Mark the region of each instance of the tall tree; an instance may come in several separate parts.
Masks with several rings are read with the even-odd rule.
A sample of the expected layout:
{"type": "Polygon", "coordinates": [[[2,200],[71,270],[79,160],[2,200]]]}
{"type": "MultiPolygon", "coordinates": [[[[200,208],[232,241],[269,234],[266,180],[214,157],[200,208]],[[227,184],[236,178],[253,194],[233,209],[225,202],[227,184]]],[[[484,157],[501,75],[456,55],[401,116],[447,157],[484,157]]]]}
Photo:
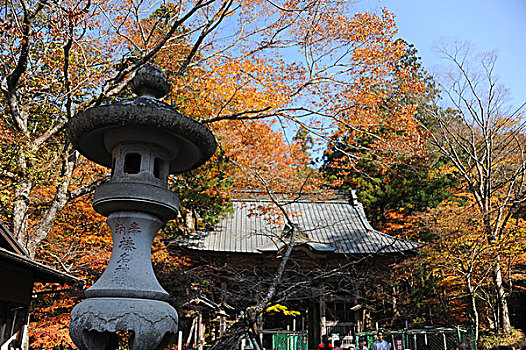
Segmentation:
{"type": "Polygon", "coordinates": [[[448,189],[453,184],[453,178],[449,172],[439,171],[444,165],[444,159],[433,154],[425,144],[427,136],[424,127],[412,125],[413,130],[402,130],[384,121],[397,119],[402,111],[406,111],[405,117],[413,122],[417,121],[433,129],[433,123],[428,116],[428,110],[431,110],[438,91],[433,78],[423,69],[415,47],[401,40],[397,41],[403,45],[404,53],[393,65],[393,75],[382,91],[378,92],[377,106],[369,113],[376,113],[378,121],[385,120],[378,125],[378,131],[373,133],[363,132],[352,125],[341,123],[331,137],[327,150],[324,155],[323,171],[333,179],[337,180],[334,186],[357,190],[358,198],[363,204],[371,221],[375,227],[398,235],[411,224],[411,214],[439,204],[449,194],[448,189]],[[394,136],[390,134],[395,134],[395,145],[404,140],[408,144],[401,147],[386,146],[384,142],[394,136]],[[378,147],[377,142],[381,142],[382,146],[378,147]],[[379,138],[388,134],[392,136],[379,138]]]}
{"type": "MultiPolygon", "coordinates": [[[[2,80],[1,88],[2,138],[2,153],[3,214],[18,239],[34,255],[39,244],[47,235],[67,202],[91,191],[102,179],[98,178],[72,190],[71,183],[78,157],[63,135],[64,126],[76,111],[103,103],[114,97],[122,96],[127,82],[139,67],[154,58],[170,71],[174,85],[174,104],[188,114],[209,124],[224,121],[273,118],[285,127],[292,120],[324,137],[328,134],[319,127],[322,116],[336,123],[349,121],[346,116],[353,115],[353,127],[375,132],[370,126],[375,116],[367,112],[367,106],[376,104],[377,96],[373,91],[383,91],[383,86],[401,52],[401,45],[393,40],[396,30],[391,13],[349,15],[352,11],[350,4],[343,1],[308,1],[290,2],[215,0],[164,4],[157,9],[155,2],[79,1],[60,2],[9,0],[0,9],[1,36],[0,65],[2,80]],[[48,197],[36,197],[38,186],[49,186],[48,197]],[[360,106],[356,101],[370,101],[360,106]]],[[[402,110],[383,122],[410,134],[414,124],[402,110]]],[[[378,137],[386,145],[392,141],[387,132],[378,137]]],[[[217,124],[218,129],[227,124],[217,124]]]]}
{"type": "Polygon", "coordinates": [[[469,192],[458,191],[450,200],[445,201],[435,208],[417,216],[420,227],[416,229],[432,232],[434,239],[421,248],[419,256],[414,259],[413,263],[424,266],[436,282],[437,287],[444,291],[447,298],[444,304],[444,311],[453,320],[459,324],[466,324],[475,328],[475,337],[478,338],[479,328],[494,328],[499,318],[498,296],[494,289],[493,277],[496,255],[502,260],[500,267],[506,284],[511,285],[522,276],[516,273],[516,267],[523,263],[526,239],[523,219],[517,218],[508,223],[505,235],[497,242],[488,245],[485,229],[481,224],[482,216],[469,192]]]}
{"type": "MultiPolygon", "coordinates": [[[[3,219],[9,223],[18,239],[34,255],[42,245],[66,241],[68,237],[50,234],[65,205],[91,192],[104,178],[104,170],[92,173],[79,166],[78,156],[68,143],[63,132],[65,124],[77,111],[126,96],[125,86],[134,73],[146,62],[154,61],[168,71],[174,85],[170,102],[185,113],[209,125],[220,139],[224,154],[235,166],[224,172],[226,177],[241,186],[258,186],[274,193],[284,188],[305,190],[303,185],[312,172],[303,145],[276,136],[294,123],[322,137],[329,137],[326,126],[346,124],[363,134],[376,135],[374,146],[393,149],[402,144],[418,147],[418,134],[412,108],[402,107],[392,114],[376,114],[393,76],[409,76],[406,69],[396,69],[395,64],[403,53],[403,45],[395,40],[396,30],[393,15],[386,11],[380,14],[352,14],[352,1],[307,0],[303,1],[203,0],[157,4],[152,1],[43,1],[7,0],[0,10],[0,48],[1,99],[1,170],[3,219]],[[276,157],[277,151],[286,153],[287,157],[276,157]]],[[[421,86],[406,78],[400,86],[401,91],[417,91],[421,86]]],[[[209,173],[200,173],[206,182],[221,170],[213,167],[209,173]]],[[[204,186],[197,191],[211,196],[214,190],[204,186]]],[[[62,268],[70,266],[69,262],[51,257],[62,268]]],[[[195,210],[198,215],[213,216],[218,213],[195,210]]],[[[185,205],[192,210],[200,208],[189,200],[185,205]]],[[[184,185],[192,182],[183,178],[178,184],[184,185]]]]}
{"type": "MultiPolygon", "coordinates": [[[[212,17],[206,18],[194,27],[194,32],[203,37],[209,34],[209,27],[214,26],[224,18],[231,2],[199,1],[174,9],[176,14],[171,18],[163,35],[152,47],[139,51],[132,51],[123,44],[127,35],[122,29],[132,25],[142,31],[141,19],[152,4],[129,2],[107,2],[75,1],[66,2],[44,1],[13,1],[5,1],[0,10],[1,35],[0,42],[0,70],[2,77],[1,91],[2,135],[1,149],[2,179],[4,194],[3,208],[4,220],[8,221],[17,239],[33,256],[40,243],[49,233],[57,217],[68,201],[90,192],[103,179],[97,178],[91,183],[85,183],[74,190],[70,187],[78,157],[65,138],[63,132],[65,125],[77,110],[97,105],[121,92],[132,74],[160,50],[188,20],[206,8],[212,17]],[[38,195],[39,187],[48,187],[47,196],[38,195]],[[219,7],[211,7],[212,3],[222,3],[219,7]]],[[[191,50],[187,55],[182,67],[187,66],[195,52],[191,50]]],[[[190,46],[197,50],[201,42],[196,39],[190,46]]]]}
{"type": "MultiPolygon", "coordinates": [[[[526,164],[524,134],[525,122],[522,113],[524,103],[518,108],[512,108],[507,102],[507,91],[497,83],[494,72],[497,57],[494,52],[487,53],[474,57],[468,44],[456,43],[441,46],[442,56],[451,63],[452,69],[441,82],[441,88],[450,108],[445,112],[435,109],[429,111],[438,127],[431,133],[433,145],[450,161],[460,175],[467,190],[472,196],[480,215],[480,224],[489,245],[499,245],[510,233],[509,224],[526,198],[526,190],[524,181],[526,174],[526,164]]],[[[502,255],[497,251],[494,256],[493,267],[493,282],[499,311],[498,328],[509,333],[511,329],[507,300],[510,291],[504,285],[502,267],[502,255]]]]}

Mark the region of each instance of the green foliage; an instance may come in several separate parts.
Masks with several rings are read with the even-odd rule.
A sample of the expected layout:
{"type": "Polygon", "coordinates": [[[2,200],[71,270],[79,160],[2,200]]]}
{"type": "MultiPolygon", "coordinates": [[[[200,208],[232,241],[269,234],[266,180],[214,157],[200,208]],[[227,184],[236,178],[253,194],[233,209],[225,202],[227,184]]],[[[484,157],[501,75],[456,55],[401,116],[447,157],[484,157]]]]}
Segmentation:
{"type": "Polygon", "coordinates": [[[173,177],[170,188],[178,195],[181,201],[180,206],[181,213],[184,215],[188,212],[193,213],[196,217],[199,228],[203,229],[208,225],[212,225],[216,223],[231,209],[231,205],[228,188],[233,187],[228,174],[229,169],[232,165],[228,161],[226,155],[220,147],[216,152],[212,159],[198,169],[191,171],[177,177],[173,177]]]}
{"type": "Polygon", "coordinates": [[[387,213],[394,212],[404,215],[409,215],[415,212],[424,210],[430,207],[434,207],[450,195],[448,189],[455,183],[455,178],[450,174],[442,174],[434,172],[435,168],[440,168],[440,160],[433,161],[428,158],[414,158],[392,166],[385,171],[381,171],[375,164],[374,160],[366,160],[359,162],[357,167],[359,171],[352,175],[344,184],[347,190],[353,187],[358,190],[358,198],[363,204],[373,225],[384,227],[391,220],[396,219],[396,215],[390,217],[387,213]]]}
{"type": "MultiPolygon", "coordinates": [[[[423,83],[426,91],[422,94],[415,95],[405,94],[402,99],[407,104],[415,104],[417,107],[417,119],[428,129],[432,129],[434,124],[432,122],[430,118],[426,117],[430,109],[434,111],[437,107],[434,102],[439,95],[439,91],[433,77],[426,71],[422,68],[421,59],[417,54],[418,52],[414,45],[405,42],[406,52],[399,61],[397,65],[397,69],[401,69],[408,68],[414,78],[423,83]]],[[[394,92],[396,95],[396,87],[394,87],[394,92]]]]}

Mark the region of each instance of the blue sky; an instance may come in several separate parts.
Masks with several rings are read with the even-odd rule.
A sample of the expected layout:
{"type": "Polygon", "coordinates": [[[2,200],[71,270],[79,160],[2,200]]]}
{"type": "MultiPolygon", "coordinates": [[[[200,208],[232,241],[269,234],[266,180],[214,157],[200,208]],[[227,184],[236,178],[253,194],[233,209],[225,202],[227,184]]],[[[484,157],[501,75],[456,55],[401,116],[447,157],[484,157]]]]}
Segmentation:
{"type": "Polygon", "coordinates": [[[440,70],[440,65],[445,63],[434,50],[434,46],[442,40],[459,40],[471,42],[476,52],[486,51],[496,49],[499,56],[496,67],[496,72],[502,84],[509,88],[513,105],[517,107],[526,101],[526,0],[365,0],[361,0],[356,6],[359,11],[367,10],[373,13],[384,6],[397,16],[396,20],[399,30],[399,36],[409,42],[414,44],[418,51],[426,70],[432,73],[440,70]]]}

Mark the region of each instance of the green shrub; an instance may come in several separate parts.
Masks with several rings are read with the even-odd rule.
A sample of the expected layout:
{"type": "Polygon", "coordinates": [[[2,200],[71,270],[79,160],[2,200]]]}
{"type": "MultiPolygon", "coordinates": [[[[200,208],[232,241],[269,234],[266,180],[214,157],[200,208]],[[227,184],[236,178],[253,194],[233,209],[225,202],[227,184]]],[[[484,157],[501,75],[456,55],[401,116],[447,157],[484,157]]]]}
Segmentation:
{"type": "Polygon", "coordinates": [[[511,346],[515,348],[521,348],[525,343],[526,338],[524,333],[520,330],[512,328],[511,333],[492,333],[485,335],[481,335],[478,342],[479,346],[483,349],[490,349],[494,347],[501,346],[511,346]]]}

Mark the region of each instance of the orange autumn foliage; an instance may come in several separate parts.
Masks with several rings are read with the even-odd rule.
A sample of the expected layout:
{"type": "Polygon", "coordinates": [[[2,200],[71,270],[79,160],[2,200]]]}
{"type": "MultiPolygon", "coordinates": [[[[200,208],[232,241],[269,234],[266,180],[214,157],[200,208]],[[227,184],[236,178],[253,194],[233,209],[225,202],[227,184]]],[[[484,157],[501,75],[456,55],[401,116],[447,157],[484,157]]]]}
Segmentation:
{"type": "Polygon", "coordinates": [[[524,221],[519,218],[508,224],[505,235],[495,241],[489,241],[482,224],[482,219],[470,194],[459,192],[450,200],[444,202],[439,206],[413,218],[424,227],[417,226],[413,229],[425,230],[431,233],[434,237],[431,241],[423,244],[419,256],[404,264],[426,268],[432,275],[436,282],[437,289],[441,290],[446,301],[449,315],[457,324],[473,325],[474,305],[480,318],[480,326],[489,329],[495,321],[495,307],[492,303],[493,284],[492,271],[496,262],[494,257],[500,253],[502,274],[505,285],[515,285],[518,281],[525,280],[526,276],[519,267],[523,264],[526,258],[524,251],[526,244],[526,227],[524,221]],[[472,296],[475,304],[470,303],[472,296]]]}
{"type": "MultiPolygon", "coordinates": [[[[217,1],[197,12],[153,57],[153,61],[163,67],[172,79],[173,89],[168,101],[186,114],[207,123],[217,136],[229,165],[222,169],[211,167],[203,171],[201,181],[208,184],[196,190],[196,195],[215,196],[224,199],[236,192],[231,189],[256,189],[274,192],[315,192],[323,184],[310,166],[311,158],[302,142],[289,139],[301,128],[313,131],[321,139],[330,137],[335,126],[350,125],[353,135],[374,133],[380,136],[374,146],[394,150],[418,148],[419,135],[415,132],[412,106],[397,107],[395,97],[391,106],[398,111],[388,117],[379,112],[378,100],[385,97],[394,65],[402,50],[401,45],[395,41],[396,29],[391,13],[352,15],[345,2],[309,1],[287,1],[285,10],[265,1],[243,0],[236,3],[237,7],[221,9],[226,2],[217,1]],[[225,24],[214,28],[213,35],[206,36],[188,66],[180,72],[203,23],[225,15],[225,24]]],[[[33,229],[48,209],[63,178],[58,164],[68,156],[62,125],[77,110],[107,100],[122,92],[113,84],[115,72],[122,66],[143,58],[143,54],[160,43],[173,21],[183,11],[177,3],[166,3],[153,22],[149,1],[135,9],[136,1],[103,1],[85,11],[86,2],[66,1],[64,12],[44,12],[51,20],[37,27],[31,39],[48,45],[34,50],[41,53],[44,69],[28,73],[21,82],[27,102],[23,107],[29,115],[42,117],[31,121],[34,132],[28,136],[8,124],[1,126],[9,131],[2,143],[3,167],[21,172],[25,181],[30,181],[27,235],[33,237],[33,229]],[[39,149],[33,150],[35,140],[52,130],[55,134],[39,149]],[[11,156],[22,154],[31,161],[33,168],[18,166],[23,162],[11,156]],[[70,37],[74,38],[68,58],[61,56],[70,37]]],[[[92,211],[89,198],[71,200],[45,238],[38,241],[38,258],[57,268],[87,279],[88,287],[102,271],[109,257],[111,238],[102,218],[92,211]]],[[[51,297],[34,316],[32,325],[34,345],[45,348],[69,344],[65,321],[72,295],[63,301],[51,297]]],[[[81,162],[73,175],[70,190],[79,188],[107,171],[81,162]]],[[[3,53],[23,42],[20,29],[1,22],[8,32],[2,37],[3,53]]],[[[157,263],[173,268],[185,261],[168,261],[161,242],[156,242],[157,263]]],[[[15,199],[18,178],[6,182],[1,195],[15,199]]],[[[409,91],[421,88],[415,83],[405,79],[400,88],[409,91]]],[[[17,62],[17,57],[2,57],[3,61],[17,62]]],[[[397,75],[403,79],[406,72],[398,71],[397,75]]],[[[193,2],[185,2],[182,7],[192,6],[193,2]]]]}
{"type": "Polygon", "coordinates": [[[232,175],[234,187],[241,190],[248,189],[271,190],[278,193],[293,192],[306,182],[305,191],[312,192],[315,188],[319,188],[320,182],[316,182],[313,169],[308,167],[311,156],[303,150],[298,142],[287,143],[282,134],[272,130],[271,126],[259,121],[245,121],[241,123],[221,122],[216,132],[227,155],[235,165],[232,175]],[[312,181],[306,181],[310,175],[312,181]]]}

